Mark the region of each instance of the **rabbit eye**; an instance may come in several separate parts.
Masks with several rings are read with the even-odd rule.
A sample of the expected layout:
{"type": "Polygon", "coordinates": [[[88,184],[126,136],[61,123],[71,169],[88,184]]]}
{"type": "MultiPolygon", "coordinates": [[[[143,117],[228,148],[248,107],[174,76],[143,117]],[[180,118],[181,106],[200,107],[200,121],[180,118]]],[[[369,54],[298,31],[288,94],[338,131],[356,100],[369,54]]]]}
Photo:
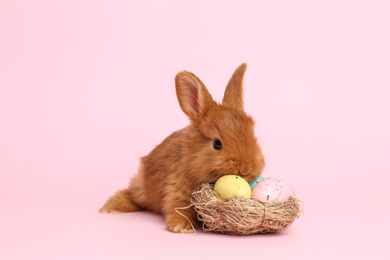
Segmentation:
{"type": "Polygon", "coordinates": [[[214,149],[219,150],[221,150],[222,146],[222,142],[218,139],[214,140],[214,141],[213,145],[214,149]]]}

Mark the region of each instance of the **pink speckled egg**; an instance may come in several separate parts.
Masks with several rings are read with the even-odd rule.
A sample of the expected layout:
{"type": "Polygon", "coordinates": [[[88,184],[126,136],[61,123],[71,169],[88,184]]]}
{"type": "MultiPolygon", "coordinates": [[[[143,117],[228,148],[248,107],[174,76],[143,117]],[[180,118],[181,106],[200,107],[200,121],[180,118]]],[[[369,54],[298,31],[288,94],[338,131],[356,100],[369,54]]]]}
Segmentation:
{"type": "Polygon", "coordinates": [[[266,178],[257,184],[254,188],[252,192],[252,198],[259,201],[263,202],[267,202],[278,201],[283,202],[287,201],[292,194],[292,190],[291,189],[288,185],[281,181],[274,178],[266,178]]]}

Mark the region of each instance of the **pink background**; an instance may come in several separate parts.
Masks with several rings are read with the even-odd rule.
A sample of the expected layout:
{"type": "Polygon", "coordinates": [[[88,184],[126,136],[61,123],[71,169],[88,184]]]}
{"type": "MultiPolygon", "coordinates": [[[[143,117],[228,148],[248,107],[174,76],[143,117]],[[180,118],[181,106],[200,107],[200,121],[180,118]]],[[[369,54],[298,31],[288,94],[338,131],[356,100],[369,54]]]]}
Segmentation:
{"type": "Polygon", "coordinates": [[[389,240],[390,156],[390,1],[197,1],[193,3],[182,1],[33,1],[1,0],[0,9],[0,259],[146,259],[150,258],[191,259],[296,259],[390,259],[389,240]],[[194,235],[173,234],[166,231],[163,218],[148,212],[117,215],[98,214],[97,210],[117,189],[125,187],[129,179],[137,170],[138,160],[173,131],[185,127],[188,121],[180,109],[175,95],[173,79],[176,73],[184,69],[192,71],[202,79],[216,100],[220,101],[227,82],[233,71],[242,62],[247,62],[245,107],[257,122],[256,132],[266,157],[265,176],[281,178],[293,187],[298,197],[305,203],[305,214],[286,231],[276,234],[239,237],[198,232],[194,235]]]}

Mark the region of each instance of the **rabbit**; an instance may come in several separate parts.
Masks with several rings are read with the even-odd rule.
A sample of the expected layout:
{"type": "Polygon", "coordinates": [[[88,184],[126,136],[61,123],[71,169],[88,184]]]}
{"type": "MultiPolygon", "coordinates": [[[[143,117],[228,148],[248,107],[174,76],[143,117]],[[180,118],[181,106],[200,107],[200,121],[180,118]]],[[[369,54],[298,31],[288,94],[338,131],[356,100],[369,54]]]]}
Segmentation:
{"type": "Polygon", "coordinates": [[[131,180],[127,189],[117,191],[100,209],[100,213],[121,213],[147,210],[155,212],[164,216],[167,229],[172,232],[183,233],[193,232],[200,224],[195,211],[192,207],[188,207],[191,203],[191,195],[201,184],[214,182],[219,178],[225,175],[239,175],[249,182],[253,181],[260,176],[265,165],[263,154],[254,133],[255,121],[243,111],[243,77],[247,67],[245,62],[237,68],[229,81],[224,94],[222,104],[216,103],[201,80],[191,72],[183,71],[178,73],[175,78],[176,93],[180,107],[190,120],[190,124],[186,127],[173,133],[151,151],[148,155],[141,158],[138,173],[131,180]],[[174,210],[181,207],[186,209],[179,210],[183,215],[174,210]]]}

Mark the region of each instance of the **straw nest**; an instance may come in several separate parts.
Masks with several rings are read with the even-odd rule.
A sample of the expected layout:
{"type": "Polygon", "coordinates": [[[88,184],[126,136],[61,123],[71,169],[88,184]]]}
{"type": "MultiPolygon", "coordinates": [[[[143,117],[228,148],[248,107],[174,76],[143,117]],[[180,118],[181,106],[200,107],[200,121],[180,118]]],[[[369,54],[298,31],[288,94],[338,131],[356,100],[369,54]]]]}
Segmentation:
{"type": "Polygon", "coordinates": [[[213,190],[213,186],[209,184],[203,184],[199,190],[192,193],[192,203],[198,215],[198,219],[203,222],[203,227],[204,231],[210,231],[235,235],[249,235],[259,233],[269,233],[284,230],[290,226],[299,216],[302,211],[301,202],[296,198],[292,196],[285,202],[270,202],[264,203],[251,199],[233,195],[225,199],[219,199],[213,190]]]}

